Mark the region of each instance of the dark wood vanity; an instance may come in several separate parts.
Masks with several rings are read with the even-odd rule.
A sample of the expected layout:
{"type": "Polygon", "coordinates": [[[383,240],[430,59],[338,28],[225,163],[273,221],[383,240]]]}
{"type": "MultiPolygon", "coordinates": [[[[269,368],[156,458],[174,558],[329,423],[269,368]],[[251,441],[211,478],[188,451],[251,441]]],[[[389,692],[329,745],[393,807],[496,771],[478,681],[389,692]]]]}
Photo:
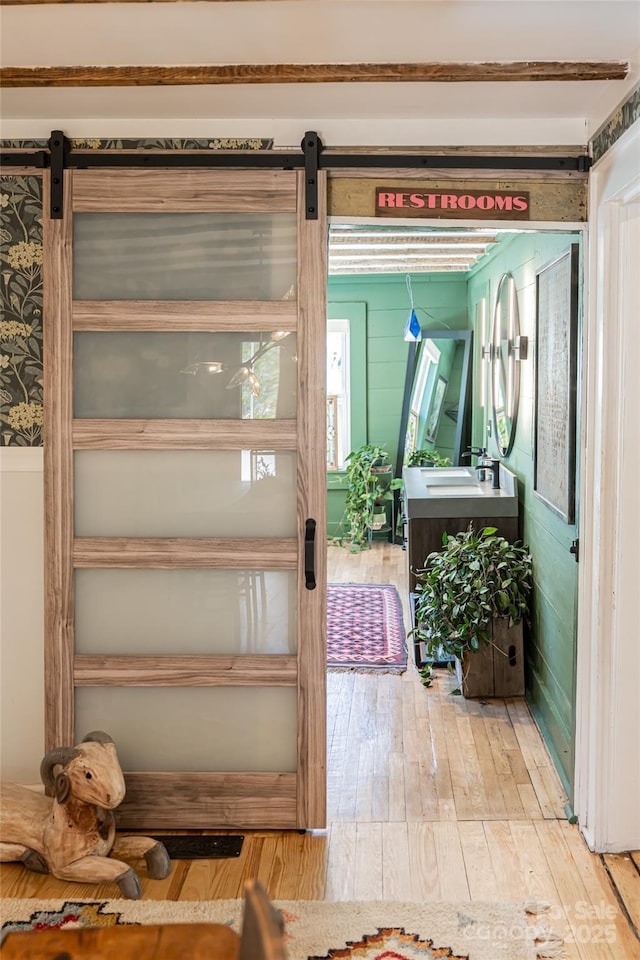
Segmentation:
{"type": "Polygon", "coordinates": [[[497,527],[498,533],[510,541],[518,540],[518,513],[517,480],[513,474],[500,465],[499,488],[493,490],[488,481],[478,482],[474,468],[425,469],[417,467],[405,467],[403,471],[402,507],[403,545],[407,552],[410,594],[415,591],[416,582],[415,571],[421,569],[428,554],[442,549],[442,537],[445,532],[452,535],[465,531],[471,522],[476,532],[487,526],[497,527]]]}
{"type": "MultiPolygon", "coordinates": [[[[500,463],[497,487],[479,478],[478,471],[470,467],[424,469],[415,467],[404,468],[402,499],[403,545],[406,550],[412,623],[415,628],[414,608],[417,580],[416,573],[423,568],[428,554],[442,550],[444,534],[454,535],[466,531],[471,523],[476,533],[485,527],[494,527],[499,535],[512,542],[518,539],[518,502],[516,477],[500,463]]],[[[493,649],[477,662],[483,669],[473,671],[484,695],[522,695],[524,686],[522,625],[509,631],[504,638],[500,632],[504,626],[498,622],[498,632],[494,646],[505,645],[505,657],[495,656],[493,649]]],[[[419,667],[425,662],[422,642],[414,639],[414,659],[419,667]]],[[[478,696],[467,679],[465,696],[478,696]]]]}
{"type": "Polygon", "coordinates": [[[466,530],[471,521],[477,531],[486,526],[496,527],[499,534],[511,541],[518,540],[518,517],[491,517],[463,518],[456,517],[442,518],[408,518],[405,512],[403,516],[403,537],[406,549],[409,574],[409,593],[415,592],[416,583],[415,570],[421,569],[428,554],[442,549],[442,537],[444,533],[455,534],[466,530]]]}

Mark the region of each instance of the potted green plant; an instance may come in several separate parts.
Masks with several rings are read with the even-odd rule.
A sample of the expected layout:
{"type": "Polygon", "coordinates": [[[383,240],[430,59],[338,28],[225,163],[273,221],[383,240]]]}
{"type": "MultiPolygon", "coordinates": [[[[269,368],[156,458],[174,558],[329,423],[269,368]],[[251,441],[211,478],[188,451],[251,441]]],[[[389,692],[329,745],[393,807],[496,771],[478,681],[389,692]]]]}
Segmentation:
{"type": "Polygon", "coordinates": [[[371,527],[373,531],[378,531],[387,525],[387,514],[385,504],[376,504],[372,517],[371,527]]]}
{"type": "Polygon", "coordinates": [[[405,465],[409,467],[445,467],[451,465],[450,458],[441,456],[438,451],[421,448],[411,451],[407,456],[405,465]]]}
{"type": "Polygon", "coordinates": [[[346,492],[345,511],[342,522],[345,533],[339,542],[348,544],[352,552],[357,552],[368,546],[370,532],[381,520],[374,521],[374,514],[381,514],[384,509],[386,523],[386,510],[385,503],[393,497],[392,491],[402,485],[401,481],[393,478],[393,470],[384,446],[366,444],[346,457],[346,472],[345,476],[346,492]]]}
{"type": "Polygon", "coordinates": [[[443,550],[428,555],[423,570],[417,572],[414,638],[422,642],[429,658],[455,657],[462,695],[467,696],[510,696],[524,693],[522,622],[528,618],[532,581],[532,561],[527,547],[518,542],[511,543],[498,534],[495,527],[486,527],[476,534],[471,525],[468,530],[454,536],[445,534],[443,538],[443,550]]]}

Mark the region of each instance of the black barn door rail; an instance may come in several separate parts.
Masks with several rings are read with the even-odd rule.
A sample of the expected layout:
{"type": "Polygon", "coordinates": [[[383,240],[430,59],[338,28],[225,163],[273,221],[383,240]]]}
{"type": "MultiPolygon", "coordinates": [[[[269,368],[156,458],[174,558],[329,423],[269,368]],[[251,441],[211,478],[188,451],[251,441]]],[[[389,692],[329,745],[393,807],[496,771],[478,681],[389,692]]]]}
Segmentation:
{"type": "Polygon", "coordinates": [[[91,152],[71,149],[71,142],[62,131],[52,131],[48,150],[12,152],[0,151],[0,168],[26,166],[52,169],[51,218],[58,219],[63,215],[62,173],[65,168],[87,169],[93,168],[226,168],[304,170],[306,219],[317,219],[317,172],[322,169],[388,168],[407,169],[487,169],[522,171],[588,172],[593,161],[587,154],[571,156],[479,155],[445,155],[410,153],[344,153],[332,149],[327,153],[322,142],[315,131],[306,132],[299,151],[241,151],[188,153],[176,151],[154,152],[109,150],[104,152],[91,152]],[[54,177],[61,181],[54,184],[54,177]]]}

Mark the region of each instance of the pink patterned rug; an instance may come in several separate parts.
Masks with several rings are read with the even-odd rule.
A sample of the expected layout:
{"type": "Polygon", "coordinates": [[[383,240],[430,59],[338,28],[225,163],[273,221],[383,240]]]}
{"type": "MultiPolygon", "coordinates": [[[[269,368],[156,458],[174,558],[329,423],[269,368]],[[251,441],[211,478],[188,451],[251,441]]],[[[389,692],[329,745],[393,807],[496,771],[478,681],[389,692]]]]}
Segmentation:
{"type": "Polygon", "coordinates": [[[406,640],[400,598],[395,586],[351,583],[329,583],[327,587],[327,664],[329,669],[349,669],[362,671],[403,672],[407,664],[406,640]]]}

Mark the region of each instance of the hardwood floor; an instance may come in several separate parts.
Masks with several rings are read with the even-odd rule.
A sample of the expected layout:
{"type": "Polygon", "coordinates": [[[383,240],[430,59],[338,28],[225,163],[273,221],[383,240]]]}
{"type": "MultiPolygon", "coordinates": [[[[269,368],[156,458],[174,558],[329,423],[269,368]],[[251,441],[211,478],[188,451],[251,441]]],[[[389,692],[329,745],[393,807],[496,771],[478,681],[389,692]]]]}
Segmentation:
{"type": "MultiPolygon", "coordinates": [[[[245,879],[259,877],[273,899],[384,900],[544,900],[552,904],[550,925],[563,931],[569,960],[635,960],[640,957],[640,944],[632,927],[640,928],[640,853],[600,857],[589,852],[578,830],[567,822],[563,808],[566,799],[550,757],[523,699],[472,701],[450,696],[453,680],[441,669],[432,687],[426,690],[411,663],[403,675],[328,673],[328,828],[326,833],[304,834],[269,831],[247,832],[240,857],[229,861],[177,861],[171,876],[162,882],[143,879],[144,898],[191,900],[240,897],[245,879]]],[[[329,581],[396,583],[403,601],[406,627],[410,624],[406,585],[406,555],[397,547],[377,542],[371,550],[353,556],[339,547],[329,547],[329,581]]],[[[111,885],[70,884],[29,873],[19,866],[4,865],[0,878],[3,896],[54,898],[114,898],[118,891],[111,885]]]]}

